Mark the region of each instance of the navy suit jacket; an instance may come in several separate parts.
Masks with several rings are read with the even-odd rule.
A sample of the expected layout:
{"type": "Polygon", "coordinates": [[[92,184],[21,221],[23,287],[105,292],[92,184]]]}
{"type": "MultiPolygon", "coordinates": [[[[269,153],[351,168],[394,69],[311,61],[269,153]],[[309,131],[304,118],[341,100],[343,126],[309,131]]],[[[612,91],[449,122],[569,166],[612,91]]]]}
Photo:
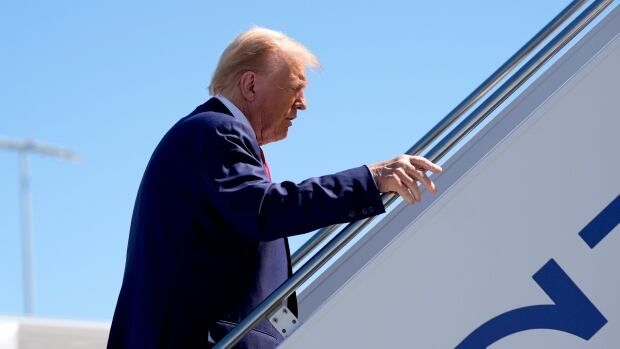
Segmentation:
{"type": "MultiPolygon", "coordinates": [[[[290,259],[286,237],[307,232],[332,224],[356,220],[385,212],[379,193],[367,167],[363,166],[331,175],[309,179],[297,184],[290,182],[272,183],[263,166],[255,134],[247,120],[238,120],[217,98],[212,98],[175,124],[160,141],[147,166],[137,194],[130,230],[124,276],[108,340],[108,348],[209,348],[208,336],[217,342],[290,275],[290,259]]],[[[236,346],[240,348],[273,348],[283,339],[267,320],[263,320],[236,346]]],[[[296,312],[296,301],[289,299],[289,307],[296,312]]]]}

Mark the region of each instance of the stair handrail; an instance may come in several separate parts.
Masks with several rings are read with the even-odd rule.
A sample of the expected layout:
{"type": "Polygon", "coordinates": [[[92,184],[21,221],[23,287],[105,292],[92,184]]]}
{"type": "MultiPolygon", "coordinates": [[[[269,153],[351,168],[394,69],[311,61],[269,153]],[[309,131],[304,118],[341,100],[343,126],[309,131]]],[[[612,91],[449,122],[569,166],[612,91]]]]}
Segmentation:
{"type": "MultiPolygon", "coordinates": [[[[508,98],[551,58],[556,54],[605,9],[611,4],[614,0],[594,0],[593,2],[512,76],[506,81],[447,135],[429,151],[423,156],[436,163],[451,150],[460,141],[508,98]]],[[[234,345],[262,319],[282,305],[282,301],[291,295],[297,288],[311,277],[335,255],[365,227],[376,217],[371,217],[350,223],[337,234],[290,277],[255,308],[252,312],[213,347],[215,349],[228,349],[234,345]]],[[[396,201],[398,195],[389,193],[381,196],[386,207],[396,201]]],[[[587,0],[578,0],[572,2],[569,7],[576,2],[583,4],[587,0]]],[[[422,143],[421,139],[411,149],[422,143]]]]}
{"type": "MultiPolygon", "coordinates": [[[[510,73],[529,55],[559,27],[581,7],[585,4],[586,1],[574,0],[567,6],[535,35],[463,100],[406,152],[407,154],[414,155],[420,154],[423,150],[431,144],[483,97],[510,73]]],[[[295,270],[299,263],[305,259],[310,253],[343,224],[336,224],[321,229],[316,233],[294,252],[291,258],[291,264],[295,270]]]]}

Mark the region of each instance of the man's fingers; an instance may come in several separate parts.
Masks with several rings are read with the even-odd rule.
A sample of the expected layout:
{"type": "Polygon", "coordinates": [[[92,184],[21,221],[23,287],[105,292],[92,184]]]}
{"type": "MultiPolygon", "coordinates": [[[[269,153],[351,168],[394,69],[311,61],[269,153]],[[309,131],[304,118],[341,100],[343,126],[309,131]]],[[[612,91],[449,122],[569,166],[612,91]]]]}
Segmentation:
{"type": "Polygon", "coordinates": [[[407,186],[401,181],[399,177],[396,177],[396,186],[395,190],[407,203],[411,205],[415,202],[415,199],[411,192],[409,191],[407,186]]]}
{"type": "Polygon", "coordinates": [[[422,168],[424,169],[432,172],[438,174],[442,172],[442,168],[439,166],[433,163],[429,160],[423,157],[419,156],[411,156],[410,159],[411,164],[415,166],[417,168],[422,168]]]}
{"type": "Polygon", "coordinates": [[[405,187],[413,196],[416,201],[421,201],[421,194],[417,185],[417,183],[414,178],[410,177],[406,171],[401,169],[395,173],[399,174],[398,175],[401,181],[405,187]]]}
{"type": "Polygon", "coordinates": [[[436,189],[434,184],[426,174],[424,171],[418,170],[412,165],[407,165],[406,170],[407,174],[417,180],[430,192],[436,192],[436,189]]]}
{"type": "Polygon", "coordinates": [[[434,183],[423,171],[421,174],[422,178],[420,181],[428,191],[434,193],[436,192],[436,188],[434,183]]]}
{"type": "Polygon", "coordinates": [[[404,200],[411,204],[417,201],[421,201],[422,197],[418,182],[425,187],[428,192],[436,192],[436,186],[426,173],[430,171],[434,173],[442,173],[441,167],[420,156],[400,155],[394,159],[371,165],[368,167],[379,189],[382,193],[389,192],[395,192],[401,196],[404,200]]]}
{"type": "Polygon", "coordinates": [[[419,170],[414,167],[416,166],[411,165],[407,165],[406,167],[406,171],[408,175],[412,177],[416,180],[420,182],[429,192],[436,192],[436,189],[434,184],[426,174],[425,171],[419,170]]]}
{"type": "Polygon", "coordinates": [[[411,192],[416,200],[416,201],[420,202],[421,200],[421,194],[419,189],[416,183],[415,182],[410,186],[408,186],[409,191],[411,192]]]}

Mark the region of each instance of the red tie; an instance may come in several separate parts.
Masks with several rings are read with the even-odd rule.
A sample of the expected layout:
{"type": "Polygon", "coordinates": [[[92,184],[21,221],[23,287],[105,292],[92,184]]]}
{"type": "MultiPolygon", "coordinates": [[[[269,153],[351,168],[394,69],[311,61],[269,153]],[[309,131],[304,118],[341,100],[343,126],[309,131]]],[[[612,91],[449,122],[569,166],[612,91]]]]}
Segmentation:
{"type": "MultiPolygon", "coordinates": [[[[283,301],[283,305],[288,305],[288,307],[296,317],[298,313],[298,307],[297,303],[296,292],[293,292],[289,298],[283,301]]],[[[292,270],[290,258],[290,250],[287,237],[283,238],[285,245],[287,260],[288,273],[289,277],[292,275],[292,270]]],[[[268,177],[271,182],[271,176],[270,171],[263,151],[260,147],[261,158],[268,177]]]]}
{"type": "Polygon", "coordinates": [[[271,182],[271,176],[269,167],[265,158],[264,152],[263,152],[262,148],[260,148],[261,158],[265,169],[268,177],[271,182]]]}

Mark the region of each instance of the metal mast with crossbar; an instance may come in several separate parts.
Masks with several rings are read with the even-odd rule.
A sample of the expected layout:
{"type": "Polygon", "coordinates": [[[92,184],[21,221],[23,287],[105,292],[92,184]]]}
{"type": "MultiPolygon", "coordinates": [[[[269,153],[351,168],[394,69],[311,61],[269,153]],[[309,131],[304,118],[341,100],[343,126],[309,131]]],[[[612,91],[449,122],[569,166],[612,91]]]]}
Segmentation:
{"type": "Polygon", "coordinates": [[[77,153],[65,148],[41,143],[33,139],[25,139],[21,140],[8,138],[0,136],[0,149],[4,149],[16,151],[19,157],[20,193],[20,207],[21,227],[22,249],[22,260],[24,313],[31,316],[34,312],[34,288],[32,259],[31,218],[30,185],[29,153],[37,153],[72,161],[77,161],[79,158],[77,153]]]}

